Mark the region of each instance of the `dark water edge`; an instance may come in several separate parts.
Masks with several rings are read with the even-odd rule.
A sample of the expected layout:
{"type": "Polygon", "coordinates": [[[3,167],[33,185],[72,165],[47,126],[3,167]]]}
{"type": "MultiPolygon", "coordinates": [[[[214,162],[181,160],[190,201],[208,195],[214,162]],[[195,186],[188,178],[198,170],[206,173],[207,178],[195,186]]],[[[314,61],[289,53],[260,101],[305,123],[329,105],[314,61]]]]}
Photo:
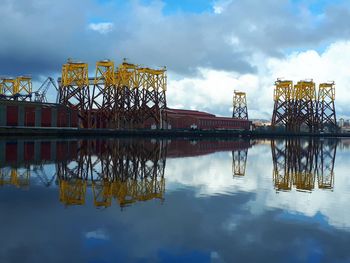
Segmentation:
{"type": "Polygon", "coordinates": [[[81,137],[97,136],[128,137],[161,138],[228,138],[232,137],[257,138],[290,138],[297,137],[342,138],[350,137],[350,133],[318,133],[300,132],[296,133],[275,131],[247,131],[225,130],[154,130],[146,129],[124,130],[100,129],[88,129],[66,128],[62,128],[58,129],[54,128],[44,128],[22,127],[2,127],[0,130],[0,136],[5,137],[23,136],[58,137],[70,137],[74,138],[81,137]]]}

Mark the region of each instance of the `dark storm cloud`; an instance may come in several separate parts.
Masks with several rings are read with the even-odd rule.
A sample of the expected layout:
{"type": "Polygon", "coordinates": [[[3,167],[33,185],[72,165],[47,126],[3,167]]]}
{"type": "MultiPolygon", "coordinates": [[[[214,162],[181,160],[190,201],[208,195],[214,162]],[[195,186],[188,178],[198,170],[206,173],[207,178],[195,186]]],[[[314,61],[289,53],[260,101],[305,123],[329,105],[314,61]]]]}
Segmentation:
{"type": "Polygon", "coordinates": [[[304,13],[286,0],[261,0],[233,1],[224,8],[221,14],[206,12],[196,14],[176,12],[169,15],[163,13],[164,4],[160,1],[153,1],[147,6],[138,1],[130,1],[126,3],[107,1],[62,0],[54,2],[47,0],[4,0],[0,10],[0,75],[37,74],[44,74],[58,73],[68,57],[89,62],[92,69],[96,60],[110,58],[120,62],[123,57],[129,58],[131,62],[157,66],[167,65],[169,69],[180,74],[189,74],[195,72],[198,67],[205,67],[223,70],[236,71],[242,73],[255,72],[256,68],[251,61],[254,53],[261,53],[271,56],[282,56],[284,48],[294,48],[319,45],[330,40],[349,37],[350,31],[347,26],[349,22],[349,6],[330,6],[325,9],[322,17],[312,13],[304,13]],[[113,26],[109,32],[99,32],[88,27],[91,22],[110,22],[113,26]]]}

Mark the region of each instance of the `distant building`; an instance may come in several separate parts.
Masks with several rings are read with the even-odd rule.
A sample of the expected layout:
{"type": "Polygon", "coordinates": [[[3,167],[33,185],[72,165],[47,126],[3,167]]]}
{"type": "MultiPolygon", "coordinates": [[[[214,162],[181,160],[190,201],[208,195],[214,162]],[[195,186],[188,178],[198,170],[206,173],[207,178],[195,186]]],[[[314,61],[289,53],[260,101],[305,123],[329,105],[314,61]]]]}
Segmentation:
{"type": "Polygon", "coordinates": [[[340,118],[339,121],[339,127],[341,127],[339,128],[344,127],[345,122],[343,118],[340,118]]]}

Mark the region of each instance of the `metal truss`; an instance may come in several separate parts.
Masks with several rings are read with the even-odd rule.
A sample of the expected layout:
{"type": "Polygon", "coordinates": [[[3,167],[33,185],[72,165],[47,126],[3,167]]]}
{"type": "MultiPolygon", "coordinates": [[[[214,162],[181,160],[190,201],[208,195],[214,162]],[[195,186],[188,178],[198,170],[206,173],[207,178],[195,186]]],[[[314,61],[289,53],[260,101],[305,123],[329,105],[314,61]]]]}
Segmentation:
{"type": "Polygon", "coordinates": [[[114,62],[108,60],[96,62],[96,71],[94,79],[89,79],[87,73],[88,64],[69,62],[63,66],[62,75],[60,82],[60,98],[59,102],[77,110],[82,121],[82,127],[87,128],[105,128],[120,129],[143,128],[147,125],[157,128],[163,128],[163,124],[166,119],[166,90],[167,80],[165,68],[159,69],[151,69],[128,63],[124,61],[115,71],[114,66],[114,62]]]}
{"type": "Polygon", "coordinates": [[[330,83],[321,83],[317,93],[315,84],[312,80],[306,81],[299,81],[294,87],[292,81],[282,81],[278,79],[275,83],[274,96],[274,107],[271,124],[274,129],[279,126],[283,126],[287,132],[299,132],[305,127],[310,132],[324,131],[326,127],[331,131],[337,130],[335,107],[334,103],[335,99],[335,93],[334,82],[330,83]]]}
{"type": "Polygon", "coordinates": [[[330,82],[332,83],[321,83],[319,86],[317,109],[319,127],[320,131],[325,131],[323,130],[328,129],[331,131],[337,131],[338,127],[337,126],[335,106],[335,86],[334,82],[330,82]]]}
{"type": "Polygon", "coordinates": [[[234,92],[233,103],[233,113],[232,117],[234,118],[248,120],[248,111],[247,107],[246,94],[245,92],[240,92],[236,91],[234,92]]]}

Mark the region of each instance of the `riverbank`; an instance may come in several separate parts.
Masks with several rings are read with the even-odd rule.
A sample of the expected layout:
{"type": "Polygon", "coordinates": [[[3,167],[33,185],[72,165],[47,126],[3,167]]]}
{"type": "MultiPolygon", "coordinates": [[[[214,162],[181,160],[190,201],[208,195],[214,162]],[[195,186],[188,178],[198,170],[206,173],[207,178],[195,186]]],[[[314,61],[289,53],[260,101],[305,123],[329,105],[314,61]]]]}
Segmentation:
{"type": "Polygon", "coordinates": [[[350,133],[311,133],[303,132],[297,133],[265,131],[246,131],[224,130],[151,130],[147,129],[127,130],[96,129],[59,128],[61,129],[53,128],[16,127],[0,127],[0,136],[3,137],[33,136],[38,137],[81,137],[104,136],[127,137],[133,136],[138,137],[164,137],[199,138],[211,137],[219,138],[217,137],[228,138],[232,137],[253,138],[262,138],[295,137],[350,137],[350,133]]]}

